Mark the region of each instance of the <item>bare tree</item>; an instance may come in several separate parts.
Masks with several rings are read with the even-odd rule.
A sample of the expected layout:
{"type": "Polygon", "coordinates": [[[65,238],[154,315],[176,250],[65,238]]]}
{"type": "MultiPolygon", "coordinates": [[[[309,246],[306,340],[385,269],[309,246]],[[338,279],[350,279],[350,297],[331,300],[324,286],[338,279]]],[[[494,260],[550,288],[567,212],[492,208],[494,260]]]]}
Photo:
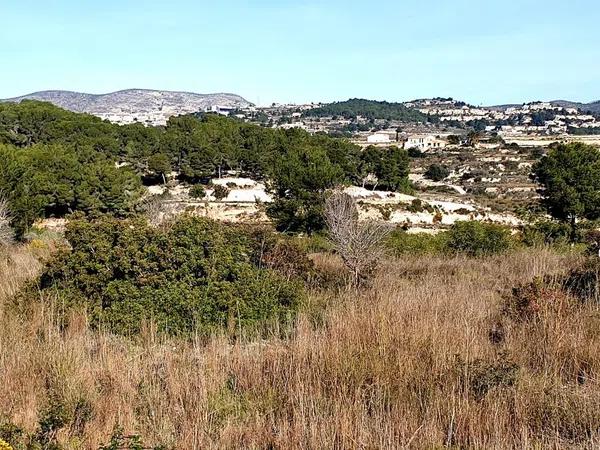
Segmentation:
{"type": "Polygon", "coordinates": [[[351,272],[353,284],[358,287],[376,267],[383,254],[382,241],[390,232],[390,226],[385,223],[374,221],[359,222],[358,210],[355,200],[345,192],[335,191],[326,199],[325,212],[325,220],[329,230],[329,235],[336,249],[351,272]]]}
{"type": "Polygon", "coordinates": [[[177,204],[161,196],[150,196],[145,199],[141,206],[141,209],[146,216],[150,225],[154,227],[158,227],[164,223],[169,221],[175,217],[179,213],[177,204]]]}

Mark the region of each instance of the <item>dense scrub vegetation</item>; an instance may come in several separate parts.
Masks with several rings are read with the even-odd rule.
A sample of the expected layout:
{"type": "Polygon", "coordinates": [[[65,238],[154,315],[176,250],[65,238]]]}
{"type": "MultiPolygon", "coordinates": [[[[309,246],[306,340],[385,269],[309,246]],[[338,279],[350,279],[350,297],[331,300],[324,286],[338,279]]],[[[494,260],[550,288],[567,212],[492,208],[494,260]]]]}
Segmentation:
{"type": "Polygon", "coordinates": [[[410,234],[401,229],[395,230],[388,238],[386,244],[392,254],[399,255],[445,255],[449,256],[458,255],[465,255],[473,257],[489,256],[502,253],[517,246],[520,241],[520,236],[513,238],[508,228],[497,224],[472,221],[458,221],[447,230],[436,234],[428,234],[424,233],[410,234]]]}
{"type": "MultiPolygon", "coordinates": [[[[205,335],[217,328],[228,328],[233,335],[242,330],[249,331],[269,322],[281,325],[292,319],[303,297],[303,287],[296,276],[290,278],[276,271],[277,265],[269,265],[278,249],[276,238],[270,233],[232,225],[224,225],[205,219],[184,216],[163,228],[152,228],[143,219],[121,220],[108,217],[92,221],[72,219],[65,234],[69,247],[57,255],[45,270],[29,295],[52,293],[68,308],[84,306],[94,326],[100,325],[120,333],[137,333],[144,322],[153,322],[159,330],[175,334],[196,332],[205,335]]],[[[299,252],[293,254],[293,264],[302,264],[303,254],[299,252]]]]}
{"type": "Polygon", "coordinates": [[[336,102],[325,105],[306,111],[304,115],[315,117],[325,117],[338,116],[347,119],[355,119],[359,116],[369,120],[375,119],[390,120],[395,120],[409,122],[427,122],[435,120],[436,118],[422,113],[415,109],[408,108],[403,104],[384,101],[378,101],[355,98],[340,102],[336,102]]]}

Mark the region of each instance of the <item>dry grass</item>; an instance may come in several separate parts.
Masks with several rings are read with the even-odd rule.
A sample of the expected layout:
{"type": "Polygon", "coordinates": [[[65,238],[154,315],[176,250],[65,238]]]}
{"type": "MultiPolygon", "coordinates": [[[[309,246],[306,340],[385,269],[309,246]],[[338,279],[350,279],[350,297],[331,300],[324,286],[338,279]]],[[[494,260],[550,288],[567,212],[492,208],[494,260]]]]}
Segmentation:
{"type": "MultiPolygon", "coordinates": [[[[84,316],[74,315],[68,327],[61,329],[55,322],[52,308],[39,305],[27,323],[5,311],[0,320],[1,415],[31,431],[52,399],[57,399],[73,411],[72,423],[59,433],[59,440],[68,448],[95,448],[107,440],[116,422],[128,432],[140,433],[147,445],[164,444],[178,449],[213,448],[433,448],[448,446],[463,448],[597,447],[600,422],[600,313],[593,305],[566,312],[549,313],[536,322],[507,324],[503,343],[491,344],[488,333],[498,318],[502,293],[519,282],[567,268],[573,257],[538,250],[479,260],[424,257],[387,263],[371,288],[360,292],[344,290],[327,299],[328,307],[317,321],[313,312],[301,316],[291,339],[232,344],[218,335],[208,343],[158,338],[150,329],[137,342],[89,330],[84,316]]],[[[6,299],[23,279],[34,273],[36,265],[23,259],[2,266],[2,296],[6,299]]],[[[316,262],[331,269],[338,263],[323,256],[316,262]]]]}

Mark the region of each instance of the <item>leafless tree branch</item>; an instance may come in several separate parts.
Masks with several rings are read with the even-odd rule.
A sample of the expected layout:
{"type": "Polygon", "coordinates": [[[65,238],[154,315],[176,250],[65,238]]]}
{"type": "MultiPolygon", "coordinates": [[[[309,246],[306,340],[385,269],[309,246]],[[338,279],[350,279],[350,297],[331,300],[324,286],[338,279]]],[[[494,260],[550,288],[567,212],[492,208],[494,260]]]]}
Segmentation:
{"type": "Polygon", "coordinates": [[[359,221],[358,210],[355,200],[345,192],[335,191],[326,199],[325,212],[325,220],[328,227],[330,238],[345,264],[352,273],[353,282],[355,286],[360,285],[376,267],[383,254],[381,243],[390,231],[389,225],[384,223],[372,221],[364,222],[359,221]]]}

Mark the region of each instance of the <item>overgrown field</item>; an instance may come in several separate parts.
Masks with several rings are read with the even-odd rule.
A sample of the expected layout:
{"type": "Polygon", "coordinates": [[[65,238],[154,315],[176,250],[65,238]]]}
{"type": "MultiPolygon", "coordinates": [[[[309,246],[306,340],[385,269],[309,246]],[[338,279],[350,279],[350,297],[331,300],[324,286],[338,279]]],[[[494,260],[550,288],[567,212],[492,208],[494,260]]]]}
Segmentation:
{"type": "Polygon", "coordinates": [[[308,286],[308,294],[290,328],[246,337],[226,329],[208,335],[169,337],[148,324],[134,337],[104,332],[84,313],[73,310],[66,317],[59,301],[31,302],[26,312],[15,313],[14,297],[20,286],[42,270],[38,259],[47,257],[48,250],[35,242],[16,248],[2,261],[0,284],[0,437],[16,448],[139,448],[144,447],[179,448],[470,448],[595,447],[600,445],[600,312],[594,300],[579,298],[556,287],[554,281],[581,262],[580,256],[543,249],[514,250],[498,256],[472,257],[403,256],[386,260],[368,287],[352,288],[333,283],[345,269],[333,254],[314,254],[315,269],[321,274],[321,286],[308,286]]]}

